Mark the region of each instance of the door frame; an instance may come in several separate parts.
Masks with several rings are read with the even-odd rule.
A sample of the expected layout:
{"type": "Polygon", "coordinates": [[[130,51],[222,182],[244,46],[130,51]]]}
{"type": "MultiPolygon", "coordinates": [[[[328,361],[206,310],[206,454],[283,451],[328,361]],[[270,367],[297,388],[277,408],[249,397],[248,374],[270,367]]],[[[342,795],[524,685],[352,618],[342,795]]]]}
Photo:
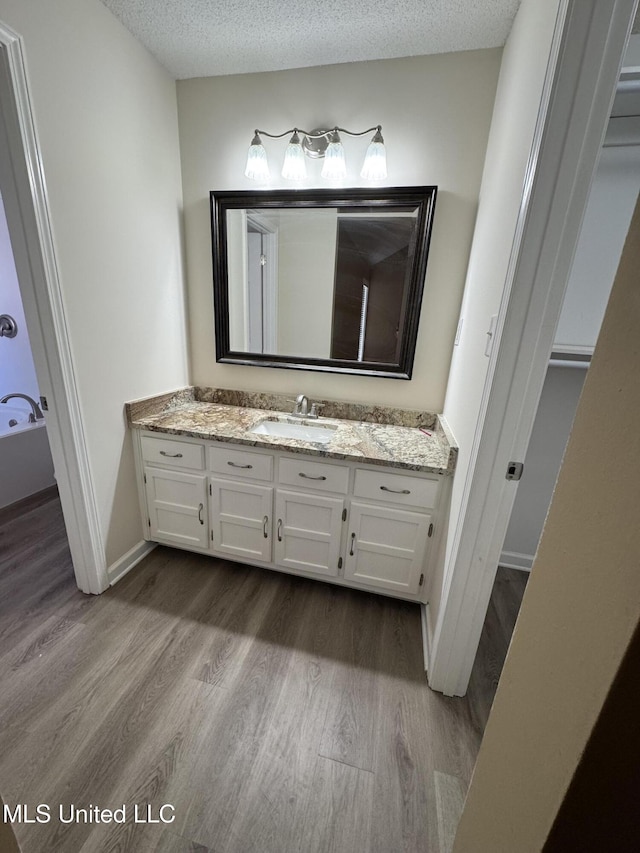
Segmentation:
{"type": "MultiPolygon", "coordinates": [[[[262,353],[277,353],[278,325],[278,228],[271,222],[257,212],[247,213],[247,228],[250,224],[261,235],[266,244],[266,263],[263,270],[262,307],[262,353]]],[[[247,307],[247,341],[249,338],[249,319],[250,308],[249,275],[247,274],[246,286],[247,290],[245,303],[247,307]]]]}
{"type": "Polygon", "coordinates": [[[43,164],[35,126],[22,38],[0,20],[0,139],[6,156],[0,157],[0,180],[20,288],[39,386],[48,403],[46,425],[77,585],[85,593],[100,593],[109,586],[105,552],[90,466],[73,361],[68,334],[68,327],[51,223],[43,164]]]}
{"type": "Polygon", "coordinates": [[[514,500],[516,484],[505,479],[508,461],[524,459],[539,401],[569,273],[610,113],[623,55],[639,0],[562,0],[550,58],[497,325],[472,452],[472,459],[464,490],[462,508],[454,530],[451,559],[446,567],[441,604],[427,663],[429,685],[447,695],[464,695],[467,689],[514,500]]]}

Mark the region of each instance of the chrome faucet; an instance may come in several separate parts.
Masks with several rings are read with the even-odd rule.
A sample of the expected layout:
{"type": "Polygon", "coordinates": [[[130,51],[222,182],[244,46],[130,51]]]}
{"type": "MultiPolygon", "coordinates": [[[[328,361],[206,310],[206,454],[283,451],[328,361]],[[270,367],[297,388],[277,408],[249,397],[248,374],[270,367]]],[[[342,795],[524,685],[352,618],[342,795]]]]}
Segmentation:
{"type": "Polygon", "coordinates": [[[303,394],[299,394],[294,401],[295,405],[292,415],[303,417],[307,416],[309,409],[309,402],[307,397],[303,394]]]}
{"type": "Polygon", "coordinates": [[[40,419],[44,419],[44,416],[38,404],[32,398],[27,395],[18,393],[13,393],[7,395],[0,399],[0,403],[4,404],[13,398],[20,398],[25,400],[31,405],[31,412],[29,415],[29,422],[34,423],[40,419]]]}
{"type": "Polygon", "coordinates": [[[295,400],[288,401],[295,404],[294,408],[291,414],[296,417],[305,417],[311,419],[316,419],[319,417],[318,413],[318,409],[322,407],[322,404],[316,403],[311,403],[311,407],[309,409],[309,401],[306,395],[300,393],[295,400]]]}

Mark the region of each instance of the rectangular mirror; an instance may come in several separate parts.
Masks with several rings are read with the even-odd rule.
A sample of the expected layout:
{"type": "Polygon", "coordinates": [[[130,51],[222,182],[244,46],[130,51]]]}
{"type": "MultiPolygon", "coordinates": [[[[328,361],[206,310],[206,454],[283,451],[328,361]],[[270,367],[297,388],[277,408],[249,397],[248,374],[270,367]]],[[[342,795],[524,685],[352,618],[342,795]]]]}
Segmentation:
{"type": "Polygon", "coordinates": [[[216,346],[217,362],[362,374],[407,379],[411,377],[437,187],[404,187],[379,189],[283,190],[256,192],[211,192],[211,206],[216,346]]]}

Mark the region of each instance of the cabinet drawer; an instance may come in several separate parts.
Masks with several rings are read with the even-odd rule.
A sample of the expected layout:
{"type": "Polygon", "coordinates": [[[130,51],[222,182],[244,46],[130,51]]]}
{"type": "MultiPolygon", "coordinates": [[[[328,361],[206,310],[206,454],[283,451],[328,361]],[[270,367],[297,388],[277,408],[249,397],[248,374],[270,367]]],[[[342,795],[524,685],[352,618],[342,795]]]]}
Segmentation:
{"type": "Polygon", "coordinates": [[[143,436],[141,440],[142,446],[142,456],[146,463],[160,464],[164,467],[184,468],[202,470],[204,466],[204,446],[170,439],[143,436]]]}
{"type": "Polygon", "coordinates": [[[280,459],[279,478],[279,483],[294,486],[308,490],[315,490],[346,494],[348,489],[349,475],[349,468],[345,466],[332,465],[321,462],[312,462],[302,456],[294,458],[284,458],[280,459]]]}
{"type": "Polygon", "coordinates": [[[273,456],[266,454],[250,452],[223,447],[209,447],[209,469],[214,472],[244,479],[272,480],[273,474],[273,456]]]}
{"type": "Polygon", "coordinates": [[[438,493],[439,481],[434,479],[424,479],[400,474],[357,469],[355,479],[354,496],[424,508],[430,508],[434,507],[438,493]]]}

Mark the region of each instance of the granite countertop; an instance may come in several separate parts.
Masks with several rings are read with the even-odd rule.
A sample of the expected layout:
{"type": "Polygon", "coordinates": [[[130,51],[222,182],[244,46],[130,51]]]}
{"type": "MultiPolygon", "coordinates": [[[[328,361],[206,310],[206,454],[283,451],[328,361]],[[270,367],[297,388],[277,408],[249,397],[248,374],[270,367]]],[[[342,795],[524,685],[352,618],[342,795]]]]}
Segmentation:
{"type": "Polygon", "coordinates": [[[442,419],[429,413],[322,401],[322,415],[317,421],[291,416],[291,404],[281,397],[216,389],[186,388],[175,392],[125,404],[128,424],[133,428],[162,433],[305,454],[321,457],[357,461],[365,463],[440,474],[452,474],[455,468],[457,448],[442,419]],[[251,428],[266,420],[337,427],[329,442],[325,443],[250,433],[251,428]]]}

